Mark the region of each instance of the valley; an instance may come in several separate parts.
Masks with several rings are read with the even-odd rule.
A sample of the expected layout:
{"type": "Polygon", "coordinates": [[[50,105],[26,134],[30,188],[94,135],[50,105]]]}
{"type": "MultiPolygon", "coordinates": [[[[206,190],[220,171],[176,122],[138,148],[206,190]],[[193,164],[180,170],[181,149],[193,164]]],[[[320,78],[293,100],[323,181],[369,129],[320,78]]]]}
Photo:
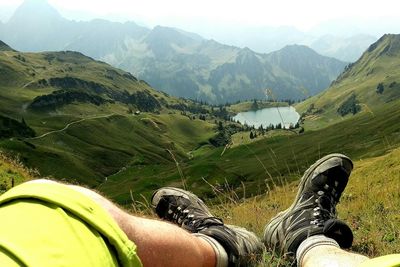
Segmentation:
{"type": "MultiPolygon", "coordinates": [[[[220,40],[236,40],[225,44],[178,28],[157,25],[144,27],[131,21],[113,22],[103,19],[84,21],[68,19],[45,0],[25,0],[4,23],[0,21],[0,194],[28,180],[44,178],[80,185],[96,190],[128,211],[151,218],[155,215],[149,202],[154,191],[164,186],[179,187],[195,193],[209,205],[212,212],[226,223],[243,226],[262,237],[265,224],[278,212],[286,208],[292,201],[304,171],[319,158],[331,153],[343,153],[353,160],[354,168],[347,186],[338,204],[339,219],[346,221],[354,233],[353,251],[372,257],[400,251],[400,190],[400,34],[385,34],[378,38],[370,34],[353,33],[351,28],[339,30],[350,33],[341,35],[334,32],[319,34],[317,28],[306,33],[289,26],[265,27],[262,35],[257,29],[238,24],[234,32],[220,33],[220,40]]],[[[294,266],[285,258],[277,257],[274,250],[266,250],[259,266],[294,266]]],[[[216,31],[223,29],[222,25],[214,25],[216,31]]]]}
{"type": "MultiPolygon", "coordinates": [[[[355,231],[354,251],[371,256],[392,252],[400,247],[397,241],[398,231],[390,225],[399,223],[398,212],[398,197],[400,133],[400,94],[397,86],[400,76],[398,71],[400,40],[399,35],[385,35],[368,49],[359,60],[345,69],[326,91],[299,103],[290,102],[300,114],[299,127],[294,129],[260,128],[242,125],[231,119],[239,112],[281,107],[289,108],[289,103],[263,100],[244,101],[233,104],[215,105],[174,97],[154,89],[146,82],[130,74],[77,52],[22,53],[0,42],[0,192],[26,180],[43,177],[79,184],[98,190],[121,205],[141,214],[149,214],[148,199],[153,191],[163,186],[176,186],[193,191],[212,204],[213,211],[228,222],[245,226],[260,234],[265,223],[279,210],[289,203],[296,189],[299,178],[309,165],[324,155],[335,152],[344,153],[355,161],[354,174],[339,206],[341,217],[350,222],[355,231]],[[387,227],[376,227],[381,219],[386,221],[387,227]]],[[[266,253],[263,265],[290,265],[284,262],[277,262],[272,254],[266,253]]]]}
{"type": "MultiPolygon", "coordinates": [[[[84,184],[102,191],[121,204],[129,203],[132,197],[149,196],[153,190],[165,185],[183,185],[208,198],[215,198],[211,185],[216,186],[222,190],[227,185],[239,195],[244,195],[243,185],[248,196],[261,194],[283,177],[288,181],[296,180],[309,164],[324,154],[335,152],[344,153],[356,159],[360,159],[382,155],[398,146],[400,130],[397,123],[399,116],[397,91],[389,89],[380,94],[376,92],[375,85],[379,72],[365,76],[365,84],[374,84],[366,95],[371,94],[381,102],[363,102],[374,98],[365,96],[363,86],[354,91],[361,107],[357,114],[341,116],[334,107],[339,101],[328,95],[336,94],[346,100],[341,92],[353,87],[353,77],[347,73],[356,69],[372,55],[377,59],[369,68],[376,68],[384,61],[392,60],[380,52],[388,43],[392,49],[387,52],[394,54],[398,36],[389,35],[384,37],[370,48],[359,61],[341,75],[326,92],[295,105],[301,115],[300,128],[294,130],[270,129],[259,129],[241,125],[231,121],[230,117],[241,111],[251,110],[255,105],[259,108],[288,105],[280,102],[253,101],[227,105],[214,106],[173,97],[153,89],[146,83],[129,74],[75,52],[37,53],[20,53],[4,45],[1,59],[2,93],[0,97],[1,114],[23,122],[35,132],[35,136],[3,138],[0,142],[2,150],[17,154],[27,166],[38,169],[42,175],[84,184]],[[391,101],[381,101],[382,97],[391,101]]],[[[395,72],[390,78],[391,84],[397,77],[395,72]]]]}

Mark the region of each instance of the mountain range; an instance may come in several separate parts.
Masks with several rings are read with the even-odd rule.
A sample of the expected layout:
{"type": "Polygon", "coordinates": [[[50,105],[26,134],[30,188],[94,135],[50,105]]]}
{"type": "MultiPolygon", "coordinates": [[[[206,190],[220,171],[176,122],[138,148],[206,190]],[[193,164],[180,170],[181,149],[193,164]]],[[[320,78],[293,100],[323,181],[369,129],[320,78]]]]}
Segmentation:
{"type": "Polygon", "coordinates": [[[94,20],[87,22],[78,22],[65,19],[51,6],[46,1],[26,0],[16,11],[8,22],[0,26],[0,38],[14,48],[21,51],[50,51],[71,50],[78,51],[84,54],[130,72],[141,79],[145,80],[153,87],[172,95],[188,98],[203,100],[213,103],[222,103],[255,98],[266,99],[266,90],[273,92],[267,97],[277,99],[302,99],[319,92],[327,87],[343,69],[347,63],[335,59],[322,56],[305,46],[295,45],[288,46],[279,51],[268,54],[257,53],[247,48],[240,48],[221,44],[212,40],[207,40],[196,34],[173,28],[158,26],[152,29],[142,27],[132,22],[118,23],[101,20],[94,20]]]}
{"type": "MultiPolygon", "coordinates": [[[[289,179],[294,179],[320,154],[339,152],[358,157],[369,155],[380,155],[400,144],[398,117],[399,86],[400,39],[398,35],[385,35],[368,49],[358,61],[351,65],[334,81],[329,89],[297,105],[296,109],[302,113],[302,126],[305,132],[276,130],[266,135],[258,133],[258,139],[245,143],[250,133],[234,122],[226,121],[226,109],[175,98],[153,89],[145,82],[124,71],[117,69],[77,52],[21,53],[1,42],[0,61],[0,149],[18,155],[26,165],[39,169],[42,175],[51,175],[56,178],[79,182],[98,188],[121,203],[128,203],[133,195],[148,194],[159,186],[186,183],[199,192],[210,196],[210,188],[203,179],[219,186],[225,183],[239,192],[245,182],[247,193],[260,193],[260,183],[271,182],[285,174],[289,179]],[[214,141],[225,137],[228,132],[235,136],[231,138],[236,142],[234,147],[218,147],[214,141]],[[270,166],[268,172],[261,167],[270,166]]],[[[240,56],[242,66],[248,66],[252,53],[240,56]]],[[[279,61],[279,57],[269,59],[281,64],[290,64],[279,61]]]]}
{"type": "MultiPolygon", "coordinates": [[[[204,31],[204,34],[221,42],[241,47],[247,47],[259,53],[268,53],[279,50],[288,45],[298,44],[305,45],[311,48],[321,55],[332,57],[347,62],[353,62],[358,59],[369,45],[377,40],[376,35],[357,32],[350,34],[342,33],[334,31],[330,28],[307,32],[303,32],[292,26],[262,27],[254,27],[238,26],[232,27],[216,26],[208,25],[213,29],[211,34],[204,31]]],[[[343,29],[343,25],[339,28],[343,29]]]]}

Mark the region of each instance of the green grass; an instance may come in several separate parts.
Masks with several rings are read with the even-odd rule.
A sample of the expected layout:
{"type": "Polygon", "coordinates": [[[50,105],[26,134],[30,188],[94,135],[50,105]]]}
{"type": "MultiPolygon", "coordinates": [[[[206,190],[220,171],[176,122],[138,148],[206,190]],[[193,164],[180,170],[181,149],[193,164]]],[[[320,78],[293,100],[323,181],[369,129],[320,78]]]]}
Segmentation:
{"type": "MultiPolygon", "coordinates": [[[[395,149],[382,156],[354,161],[354,169],[347,187],[342,196],[338,209],[339,218],[345,221],[354,232],[354,240],[351,251],[371,257],[395,253],[400,250],[399,231],[398,226],[400,222],[400,181],[399,177],[400,169],[400,149],[395,149]]],[[[288,183],[285,179],[280,179],[281,185],[257,197],[245,199],[228,199],[226,194],[219,196],[225,199],[224,205],[217,205],[212,207],[213,212],[228,223],[242,226],[253,231],[262,236],[265,225],[279,212],[290,206],[298,190],[298,181],[288,183]]],[[[290,266],[289,262],[283,260],[272,251],[266,251],[264,260],[259,266],[290,266]]]]}
{"type": "Polygon", "coordinates": [[[4,192],[12,187],[37,177],[37,173],[33,170],[28,169],[22,165],[18,159],[13,159],[10,155],[6,155],[4,152],[0,151],[0,193],[4,192]]]}
{"type": "MultiPolygon", "coordinates": [[[[42,175],[48,175],[58,179],[67,179],[71,181],[77,181],[92,186],[96,186],[103,182],[106,176],[110,176],[125,167],[159,164],[168,167],[174,165],[173,160],[167,149],[173,152],[178,160],[190,158],[188,153],[206,143],[209,138],[214,135],[213,124],[200,120],[191,121],[188,117],[177,114],[165,114],[157,115],[143,113],[139,116],[129,115],[115,115],[105,118],[90,119],[72,125],[64,131],[50,134],[42,138],[22,140],[2,140],[0,144],[4,149],[18,153],[28,166],[34,166],[40,169],[42,175]]],[[[48,118],[42,118],[54,129],[63,129],[66,123],[78,119],[66,116],[53,116],[48,118]]]]}
{"type": "MultiPolygon", "coordinates": [[[[159,92],[153,91],[143,83],[127,79],[124,72],[74,53],[24,54],[26,61],[22,62],[16,59],[17,52],[0,53],[1,64],[16,71],[18,80],[6,79],[0,100],[2,105],[0,111],[17,119],[23,118],[39,135],[64,128],[66,124],[79,121],[64,131],[59,131],[39,139],[20,140],[14,139],[0,141],[0,147],[18,154],[28,167],[37,167],[43,175],[82,183],[98,188],[120,202],[129,201],[131,190],[136,198],[141,194],[149,195],[158,186],[187,184],[194,191],[208,197],[213,197],[208,183],[219,186],[227,182],[240,194],[244,194],[242,183],[246,185],[248,196],[262,194],[265,190],[265,184],[274,185],[281,176],[289,181],[293,180],[318,157],[331,152],[343,152],[358,159],[382,155],[399,144],[398,101],[385,102],[380,100],[379,105],[366,90],[363,81],[371,86],[384,72],[383,68],[390,58],[375,61],[378,70],[369,75],[354,73],[355,80],[345,77],[336,84],[337,93],[327,90],[330,101],[336,101],[332,105],[340,105],[341,99],[353,88],[360,93],[360,100],[371,100],[374,107],[370,109],[364,108],[362,112],[354,116],[338,117],[327,98],[319,96],[324,113],[316,115],[316,120],[306,119],[305,134],[282,134],[276,131],[250,141],[247,137],[248,133],[240,133],[233,136],[233,145],[223,152],[223,148],[212,148],[207,141],[217,132],[212,121],[192,120],[176,111],[162,108],[159,114],[142,113],[138,117],[127,113],[128,107],[118,102],[99,106],[75,103],[49,112],[29,112],[22,107],[38,95],[49,92],[55,88],[30,88],[22,85],[44,78],[70,76],[90,81],[95,81],[118,91],[150,90],[151,94],[167,103],[178,103],[187,101],[171,98],[159,92]],[[92,118],[100,115],[110,115],[105,118],[92,118]]],[[[253,103],[248,102],[230,106],[230,112],[246,110],[253,103]]],[[[386,72],[393,75],[397,70],[390,69],[386,72]]],[[[310,103],[299,104],[300,110],[310,103]]],[[[272,105],[265,101],[259,104],[272,105]]]]}
{"type": "MultiPolygon", "coordinates": [[[[258,194],[265,191],[265,182],[271,184],[283,176],[289,181],[295,179],[300,174],[313,162],[318,158],[326,154],[336,152],[344,153],[356,159],[361,159],[383,155],[388,151],[399,146],[400,140],[398,119],[400,115],[398,108],[398,102],[394,102],[377,110],[374,114],[364,113],[334,125],[330,126],[318,131],[309,131],[299,135],[283,136],[277,136],[261,140],[229,149],[221,156],[222,149],[218,149],[208,152],[204,156],[188,161],[182,162],[181,166],[187,180],[187,184],[192,185],[192,190],[198,193],[206,193],[207,187],[201,178],[209,179],[213,183],[223,184],[225,179],[230,182],[231,186],[241,192],[242,188],[241,181],[247,186],[247,194],[258,194]]],[[[167,180],[168,174],[159,173],[167,180]]]]}
{"type": "Polygon", "coordinates": [[[273,131],[269,131],[264,134],[265,135],[260,134],[257,130],[257,137],[252,139],[250,139],[250,132],[239,132],[232,135],[232,143],[233,143],[231,147],[234,147],[260,141],[261,140],[269,139],[274,137],[283,136],[288,136],[295,135],[296,133],[292,131],[282,130],[275,130],[273,131]]]}
{"type": "Polygon", "coordinates": [[[125,91],[131,93],[145,90],[164,104],[188,103],[188,101],[177,99],[152,89],[145,83],[137,80],[127,73],[74,52],[42,53],[23,53],[7,51],[0,53],[1,81],[0,114],[19,120],[23,118],[36,132],[38,136],[57,131],[42,138],[21,140],[13,138],[0,141],[0,148],[19,155],[21,159],[27,166],[38,168],[42,175],[82,183],[94,187],[104,182],[104,178],[132,165],[156,165],[169,166],[175,164],[167,150],[172,151],[178,160],[191,157],[189,152],[201,147],[215,133],[213,124],[199,120],[190,120],[188,117],[176,114],[172,110],[161,108],[160,114],[141,113],[138,117],[128,113],[128,106],[118,102],[97,106],[89,104],[75,103],[52,110],[44,111],[33,111],[26,108],[35,97],[60,89],[41,85],[37,81],[58,77],[71,77],[94,82],[115,91],[125,91]],[[68,129],[62,130],[71,123],[68,129]],[[105,115],[109,117],[100,118],[105,115]]]}
{"type": "MultiPolygon", "coordinates": [[[[400,222],[399,212],[400,202],[400,182],[399,178],[400,166],[400,149],[393,149],[383,156],[361,159],[354,162],[355,167],[346,190],[338,207],[339,217],[348,223],[354,232],[355,240],[353,244],[352,251],[366,255],[370,257],[399,252],[400,244],[398,237],[400,233],[397,226],[400,222]]],[[[218,189],[226,188],[226,192],[217,191],[215,197],[219,199],[219,204],[211,207],[213,213],[222,218],[227,223],[243,226],[261,236],[265,225],[273,216],[290,205],[297,191],[298,180],[289,183],[287,175],[276,179],[278,186],[260,195],[250,198],[241,198],[230,190],[232,185],[225,185],[218,189]]],[[[35,177],[34,173],[22,166],[20,162],[12,160],[1,152],[0,157],[0,186],[5,189],[9,189],[11,185],[11,179],[14,179],[15,185],[35,177]]],[[[144,181],[136,178],[138,173],[147,177],[163,179],[159,174],[162,170],[160,165],[146,165],[131,173],[125,173],[131,175],[134,185],[140,186],[142,191],[159,185],[151,179],[144,181]]],[[[289,262],[282,259],[272,251],[267,251],[264,256],[264,260],[258,266],[289,266],[289,262]]],[[[144,199],[138,195],[133,199],[140,208],[144,207],[150,196],[146,195],[144,199]]],[[[122,196],[119,202],[129,206],[133,203],[128,191],[126,196],[122,196]]],[[[118,175],[109,178],[108,182],[110,187],[118,180],[118,175]]],[[[131,186],[131,183],[122,184],[118,182],[116,187],[131,186]]],[[[175,172],[172,167],[169,172],[175,172]]],[[[176,183],[175,186],[182,186],[176,183]]],[[[139,163],[142,159],[137,159],[139,163]]],[[[301,176],[296,174],[297,178],[301,176]]]]}
{"type": "MultiPolygon", "coordinates": [[[[122,203],[129,201],[131,190],[136,198],[142,194],[148,196],[156,188],[166,185],[182,185],[182,177],[179,173],[173,158],[167,150],[171,150],[183,173],[183,181],[194,191],[207,197],[213,197],[212,191],[204,180],[214,185],[224,184],[227,180],[239,195],[243,194],[242,183],[246,184],[248,196],[265,193],[265,183],[273,184],[282,176],[289,181],[295,179],[309,164],[322,155],[333,152],[341,152],[358,159],[381,155],[398,146],[400,139],[398,121],[400,114],[397,102],[391,102],[371,113],[364,112],[351,117],[339,123],[317,131],[307,131],[303,134],[277,135],[273,134],[255,139],[250,142],[243,142],[226,150],[222,156],[223,148],[214,149],[206,142],[214,133],[214,125],[200,120],[192,120],[178,114],[168,114],[114,115],[107,118],[90,119],[73,125],[65,131],[52,134],[41,139],[27,140],[2,140],[0,144],[4,149],[20,154],[21,158],[28,166],[39,168],[42,174],[87,184],[93,187],[99,187],[103,192],[122,203]]],[[[81,118],[63,115],[54,116],[49,115],[38,122],[46,121],[46,125],[52,125],[51,129],[62,129],[65,123],[81,118]]]]}

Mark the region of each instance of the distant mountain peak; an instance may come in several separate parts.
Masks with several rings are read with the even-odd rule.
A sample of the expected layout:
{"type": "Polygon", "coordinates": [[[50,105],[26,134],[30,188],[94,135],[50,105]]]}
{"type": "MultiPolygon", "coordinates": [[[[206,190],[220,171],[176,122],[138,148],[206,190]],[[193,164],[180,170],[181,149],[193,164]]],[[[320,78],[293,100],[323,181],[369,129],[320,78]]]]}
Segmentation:
{"type": "Polygon", "coordinates": [[[281,51],[291,51],[289,52],[303,51],[317,54],[316,51],[309,47],[305,45],[293,44],[289,45],[287,45],[280,50],[281,51]]]}
{"type": "Polygon", "coordinates": [[[63,18],[58,11],[45,0],[25,0],[16,10],[11,18],[9,22],[10,23],[21,21],[28,21],[47,20],[45,21],[54,20],[62,20],[63,18]]]}
{"type": "Polygon", "coordinates": [[[246,47],[242,49],[241,49],[238,54],[236,60],[237,63],[242,64],[247,64],[247,65],[253,62],[257,62],[260,60],[258,60],[255,52],[250,49],[246,47]]]}
{"type": "Polygon", "coordinates": [[[33,7],[43,9],[50,9],[54,10],[58,13],[55,8],[54,8],[49,4],[47,0],[25,0],[19,7],[19,9],[29,8],[33,7]]]}
{"type": "Polygon", "coordinates": [[[280,50],[269,53],[267,56],[271,58],[280,58],[284,57],[288,60],[291,60],[298,59],[296,60],[307,59],[309,60],[317,58],[322,58],[325,56],[323,56],[319,54],[314,50],[307,46],[303,45],[294,44],[292,45],[287,45],[281,49],[280,50]]]}
{"type": "Polygon", "coordinates": [[[174,50],[173,46],[175,45],[183,47],[196,44],[201,41],[195,36],[191,36],[189,33],[169,27],[157,26],[151,30],[145,38],[145,41],[149,47],[157,57],[168,57],[174,50]]]}
{"type": "Polygon", "coordinates": [[[182,39],[181,38],[191,39],[195,41],[202,41],[205,39],[199,35],[195,33],[188,32],[177,28],[162,26],[158,25],[154,27],[152,31],[151,31],[153,35],[155,35],[167,37],[171,40],[173,40],[176,38],[182,39]]]}
{"type": "Polygon", "coordinates": [[[252,53],[256,53],[254,51],[247,47],[243,47],[245,48],[241,49],[239,53],[245,54],[252,53]]]}

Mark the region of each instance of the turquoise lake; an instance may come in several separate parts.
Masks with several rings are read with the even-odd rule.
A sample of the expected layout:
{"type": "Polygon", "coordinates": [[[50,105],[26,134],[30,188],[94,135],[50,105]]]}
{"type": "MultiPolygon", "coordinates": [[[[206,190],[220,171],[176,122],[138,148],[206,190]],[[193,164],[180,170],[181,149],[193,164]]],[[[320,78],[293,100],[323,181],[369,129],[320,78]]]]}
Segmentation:
{"type": "Polygon", "coordinates": [[[240,122],[242,124],[246,124],[250,126],[257,128],[261,125],[265,128],[271,124],[276,125],[280,123],[286,128],[289,128],[290,124],[294,125],[299,121],[300,115],[296,112],[295,108],[290,106],[291,107],[279,107],[267,108],[259,110],[253,111],[241,112],[234,116],[233,119],[240,122]]]}

